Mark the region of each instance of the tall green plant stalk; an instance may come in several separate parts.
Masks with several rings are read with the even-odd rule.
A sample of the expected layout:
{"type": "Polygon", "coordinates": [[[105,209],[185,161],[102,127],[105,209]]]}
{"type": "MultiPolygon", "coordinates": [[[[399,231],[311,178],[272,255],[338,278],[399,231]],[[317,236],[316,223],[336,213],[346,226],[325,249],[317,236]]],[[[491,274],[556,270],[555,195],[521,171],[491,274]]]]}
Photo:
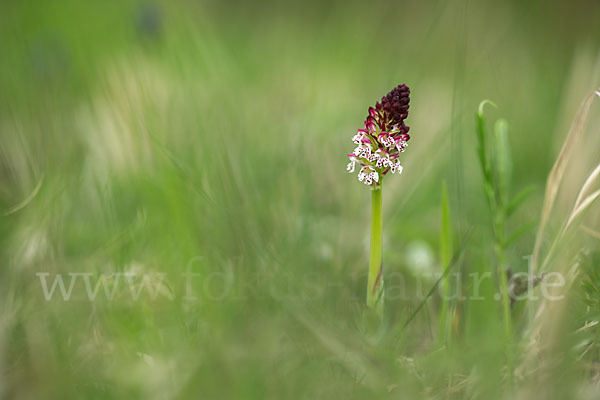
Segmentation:
{"type": "Polygon", "coordinates": [[[480,104],[477,115],[477,134],[479,143],[478,152],[479,159],[484,179],[484,187],[492,219],[494,243],[494,252],[497,266],[496,271],[499,282],[502,307],[503,324],[507,342],[512,342],[512,329],[511,308],[508,287],[508,281],[506,271],[506,257],[505,253],[506,237],[505,221],[507,217],[508,199],[508,191],[511,169],[510,155],[507,136],[507,125],[505,121],[498,121],[495,126],[493,143],[488,144],[483,113],[484,104],[496,105],[486,100],[480,104]]]}
{"type": "Polygon", "coordinates": [[[368,273],[367,302],[368,307],[375,310],[380,317],[383,315],[383,292],[384,294],[383,285],[382,242],[382,185],[371,190],[371,225],[370,248],[369,268],[368,273]]]}
{"type": "Polygon", "coordinates": [[[511,199],[509,195],[512,166],[511,156],[508,141],[508,125],[506,121],[501,119],[496,122],[492,139],[488,143],[483,112],[485,104],[496,105],[486,100],[480,104],[476,118],[477,122],[478,152],[479,159],[484,179],[484,187],[492,219],[494,246],[494,254],[496,262],[496,274],[498,278],[499,288],[498,300],[501,300],[502,317],[507,348],[509,382],[513,383],[514,350],[512,318],[506,250],[509,245],[533,225],[529,223],[523,225],[509,236],[507,234],[507,222],[512,214],[531,192],[529,187],[511,199]]]}
{"type": "Polygon", "coordinates": [[[410,127],[405,124],[405,120],[408,116],[408,112],[410,100],[410,90],[408,86],[401,83],[375,103],[375,107],[369,107],[367,117],[364,122],[364,129],[358,129],[352,140],[356,146],[352,153],[348,154],[349,160],[346,170],[352,174],[359,165],[358,181],[370,187],[372,195],[370,253],[366,300],[368,308],[374,310],[381,320],[383,313],[384,291],[382,261],[382,186],[384,177],[388,174],[402,174],[403,167],[400,162],[400,154],[404,152],[410,138],[409,132],[410,127]]]}

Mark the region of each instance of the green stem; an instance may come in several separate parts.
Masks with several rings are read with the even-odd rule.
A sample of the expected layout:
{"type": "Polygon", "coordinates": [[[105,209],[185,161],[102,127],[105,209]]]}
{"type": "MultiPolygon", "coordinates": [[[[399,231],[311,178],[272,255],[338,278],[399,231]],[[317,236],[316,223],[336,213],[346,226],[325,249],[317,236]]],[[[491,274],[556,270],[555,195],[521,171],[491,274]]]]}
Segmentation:
{"type": "Polygon", "coordinates": [[[512,387],[513,379],[514,362],[513,355],[513,333],[510,294],[508,288],[508,281],[506,265],[506,256],[502,244],[504,241],[504,234],[505,230],[504,225],[504,214],[499,214],[497,219],[495,248],[497,264],[498,265],[497,272],[499,276],[501,294],[503,322],[506,340],[507,352],[507,362],[509,375],[507,380],[512,387]]]}
{"type": "Polygon", "coordinates": [[[512,336],[512,328],[511,311],[510,298],[508,288],[508,281],[506,267],[506,261],[504,253],[498,244],[496,244],[496,253],[497,257],[498,267],[497,273],[499,274],[500,286],[502,298],[503,320],[505,333],[507,340],[511,340],[512,336]]]}
{"type": "Polygon", "coordinates": [[[510,299],[508,289],[508,283],[506,265],[506,256],[504,251],[505,235],[505,226],[506,214],[503,207],[498,201],[491,182],[487,182],[486,186],[490,208],[493,218],[494,249],[497,266],[497,272],[500,285],[502,308],[503,322],[506,339],[509,344],[512,342],[512,320],[510,299]]]}
{"type": "Polygon", "coordinates": [[[368,274],[367,303],[368,307],[375,310],[380,317],[383,315],[383,282],[382,259],[382,186],[371,191],[372,196],[371,213],[371,226],[370,249],[369,270],[368,274]]]}

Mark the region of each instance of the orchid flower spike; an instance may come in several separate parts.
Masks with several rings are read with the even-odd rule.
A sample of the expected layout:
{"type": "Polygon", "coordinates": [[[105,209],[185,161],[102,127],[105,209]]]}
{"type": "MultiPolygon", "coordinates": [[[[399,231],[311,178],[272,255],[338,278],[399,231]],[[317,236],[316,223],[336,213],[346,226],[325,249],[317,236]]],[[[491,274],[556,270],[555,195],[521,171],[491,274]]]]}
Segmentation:
{"type": "Polygon", "coordinates": [[[348,154],[349,162],[347,169],[350,173],[354,172],[358,164],[360,168],[358,174],[358,180],[374,189],[380,187],[383,178],[388,172],[401,174],[403,168],[399,160],[399,154],[404,151],[410,138],[408,134],[409,128],[404,122],[408,115],[410,96],[410,89],[404,84],[400,84],[391,91],[372,107],[369,108],[369,114],[364,122],[364,129],[359,129],[352,139],[356,146],[353,152],[348,154]]]}

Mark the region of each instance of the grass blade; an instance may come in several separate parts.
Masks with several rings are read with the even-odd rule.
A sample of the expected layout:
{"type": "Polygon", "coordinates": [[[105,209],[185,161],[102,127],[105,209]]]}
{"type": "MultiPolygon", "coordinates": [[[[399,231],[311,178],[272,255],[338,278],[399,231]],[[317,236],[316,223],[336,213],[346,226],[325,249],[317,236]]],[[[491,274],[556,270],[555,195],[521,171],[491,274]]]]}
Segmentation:
{"type": "Polygon", "coordinates": [[[516,195],[510,202],[507,206],[506,211],[506,217],[510,217],[518,208],[533,192],[535,188],[534,186],[528,186],[516,195]]]}
{"type": "Polygon", "coordinates": [[[440,247],[440,257],[443,274],[444,277],[442,285],[443,294],[441,310],[439,322],[438,339],[438,343],[442,345],[442,341],[448,341],[449,337],[449,330],[448,317],[449,307],[448,302],[449,282],[448,275],[444,272],[449,268],[452,256],[453,246],[449,204],[446,183],[444,182],[442,189],[442,196],[441,203],[442,213],[440,247]]]}

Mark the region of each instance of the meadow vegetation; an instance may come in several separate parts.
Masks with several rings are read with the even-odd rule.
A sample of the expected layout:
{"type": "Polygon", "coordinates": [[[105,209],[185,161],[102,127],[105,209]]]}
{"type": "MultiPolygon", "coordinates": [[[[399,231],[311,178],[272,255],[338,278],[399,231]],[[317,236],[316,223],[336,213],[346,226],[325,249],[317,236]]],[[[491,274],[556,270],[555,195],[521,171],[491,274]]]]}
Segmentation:
{"type": "Polygon", "coordinates": [[[6,0],[0,6],[0,331],[0,398],[145,398],[221,398],[596,399],[600,396],[600,168],[600,24],[600,5],[588,1],[426,2],[277,2],[157,1],[88,2],[64,0],[42,4],[6,0]],[[345,171],[350,139],[364,119],[368,107],[402,81],[411,86],[410,143],[402,157],[403,175],[387,180],[383,196],[383,251],[386,297],[383,319],[374,334],[364,314],[369,250],[370,193],[345,171]],[[534,271],[532,299],[512,302],[500,294],[512,288],[510,274],[534,271]],[[540,274],[561,273],[565,284],[545,287],[555,301],[542,294],[540,274]],[[58,283],[50,290],[58,275],[71,292],[66,301],[58,283]]]}

